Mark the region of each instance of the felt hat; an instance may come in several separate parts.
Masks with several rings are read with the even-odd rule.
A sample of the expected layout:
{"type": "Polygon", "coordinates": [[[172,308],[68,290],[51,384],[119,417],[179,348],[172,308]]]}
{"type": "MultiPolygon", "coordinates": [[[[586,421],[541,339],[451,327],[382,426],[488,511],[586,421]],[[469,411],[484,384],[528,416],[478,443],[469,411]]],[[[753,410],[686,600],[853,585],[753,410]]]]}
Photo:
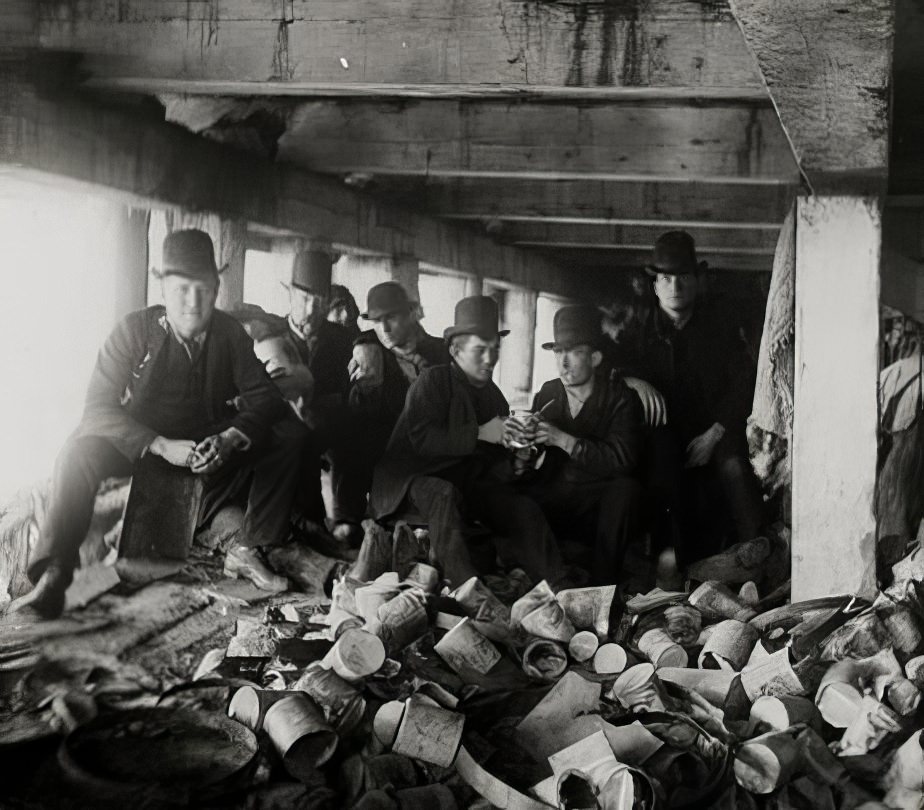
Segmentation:
{"type": "Polygon", "coordinates": [[[555,314],[553,321],[553,341],[542,344],[542,348],[547,350],[554,349],[568,350],[581,345],[587,345],[598,349],[603,339],[602,325],[602,314],[596,307],[589,305],[575,305],[561,308],[555,314]]]}
{"type": "Polygon", "coordinates": [[[367,294],[367,311],[360,316],[366,320],[377,321],[389,314],[410,312],[411,304],[406,291],[400,284],[394,281],[386,281],[372,287],[367,294]]]}
{"type": "Polygon", "coordinates": [[[189,229],[170,232],[164,239],[162,251],[162,266],[153,270],[154,275],[160,279],[168,275],[180,275],[199,280],[217,281],[219,273],[225,271],[226,265],[219,269],[216,265],[212,240],[208,234],[201,230],[189,229]]]}
{"type": "Polygon", "coordinates": [[[697,262],[694,238],[684,230],[673,230],[661,234],[655,242],[653,250],[653,260],[645,269],[650,276],[655,276],[659,274],[680,275],[694,274],[707,268],[707,262],[697,262]]]}
{"type": "Polygon", "coordinates": [[[312,294],[326,298],[330,295],[331,290],[333,257],[328,251],[316,249],[302,250],[296,254],[293,260],[291,284],[312,294]]]}
{"type": "Polygon", "coordinates": [[[447,340],[459,335],[473,334],[485,340],[490,340],[508,335],[510,330],[498,330],[499,318],[497,305],[494,299],[488,296],[471,296],[461,300],[455,305],[454,320],[454,325],[446,328],[443,336],[447,340]]]}

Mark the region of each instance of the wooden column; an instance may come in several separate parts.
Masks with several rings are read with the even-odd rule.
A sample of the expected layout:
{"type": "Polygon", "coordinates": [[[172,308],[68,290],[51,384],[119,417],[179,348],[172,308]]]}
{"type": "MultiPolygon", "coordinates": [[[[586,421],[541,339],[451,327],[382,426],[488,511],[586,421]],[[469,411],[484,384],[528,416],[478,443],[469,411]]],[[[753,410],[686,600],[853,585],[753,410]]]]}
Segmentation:
{"type": "Polygon", "coordinates": [[[114,322],[131,312],[145,307],[147,303],[148,264],[148,234],[149,212],[143,209],[120,205],[113,210],[114,248],[118,269],[115,279],[115,301],[114,322]]]}
{"type": "Polygon", "coordinates": [[[529,408],[532,388],[532,376],[537,295],[533,290],[509,289],[504,292],[502,319],[505,328],[510,329],[510,334],[502,341],[502,359],[498,384],[508,397],[511,407],[529,408]]]}
{"type": "Polygon", "coordinates": [[[796,247],[796,343],[793,442],[793,564],[792,601],[836,594],[860,594],[869,596],[875,593],[875,552],[876,520],[874,512],[876,477],[878,409],[877,400],[881,231],[881,211],[878,199],[852,196],[806,196],[798,200],[796,247]]]}
{"type": "Polygon", "coordinates": [[[419,263],[416,257],[407,255],[400,255],[393,258],[391,268],[392,279],[401,284],[412,301],[420,302],[419,281],[419,263]]]}

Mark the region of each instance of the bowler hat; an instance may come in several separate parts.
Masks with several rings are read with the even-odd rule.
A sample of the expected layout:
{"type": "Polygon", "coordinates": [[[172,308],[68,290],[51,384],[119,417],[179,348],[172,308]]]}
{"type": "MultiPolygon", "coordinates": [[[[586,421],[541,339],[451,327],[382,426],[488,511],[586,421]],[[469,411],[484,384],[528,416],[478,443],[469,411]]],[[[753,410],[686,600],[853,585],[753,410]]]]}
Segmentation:
{"type": "Polygon", "coordinates": [[[332,276],[333,257],[329,252],[317,249],[299,251],[294,257],[292,269],[291,284],[315,295],[326,298],[330,295],[332,276]]]}
{"type": "Polygon", "coordinates": [[[446,328],[444,332],[444,339],[449,340],[455,336],[473,334],[485,340],[490,340],[508,335],[510,330],[498,330],[499,320],[497,304],[494,299],[488,296],[471,296],[461,300],[455,305],[454,320],[454,325],[446,328]]]}
{"type": "Polygon", "coordinates": [[[661,234],[655,242],[653,250],[653,262],[645,267],[649,275],[654,276],[658,274],[679,275],[694,274],[707,268],[707,262],[698,262],[696,257],[695,242],[690,234],[682,230],[673,230],[661,234]]]}
{"type": "Polygon", "coordinates": [[[374,321],[379,320],[387,315],[400,312],[405,313],[410,311],[411,305],[406,291],[400,284],[394,281],[386,281],[372,287],[367,294],[367,312],[360,314],[363,319],[374,321]]]}
{"type": "Polygon", "coordinates": [[[598,349],[603,338],[602,327],[602,315],[596,307],[589,305],[575,305],[561,308],[555,314],[553,321],[553,341],[541,344],[543,349],[568,350],[581,345],[587,345],[598,349]]]}
{"type": "Polygon", "coordinates": [[[218,268],[215,261],[213,244],[209,235],[201,230],[190,229],[171,232],[164,238],[162,252],[162,266],[153,270],[155,276],[159,278],[169,275],[180,275],[200,280],[217,281],[219,275],[226,267],[218,268]]]}

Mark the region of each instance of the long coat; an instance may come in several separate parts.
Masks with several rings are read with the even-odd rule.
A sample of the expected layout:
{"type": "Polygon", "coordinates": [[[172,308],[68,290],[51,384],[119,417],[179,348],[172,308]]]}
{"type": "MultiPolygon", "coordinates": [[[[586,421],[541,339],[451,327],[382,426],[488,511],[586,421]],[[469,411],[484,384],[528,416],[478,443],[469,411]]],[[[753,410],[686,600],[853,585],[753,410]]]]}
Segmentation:
{"type": "Polygon", "coordinates": [[[576,437],[577,441],[569,458],[560,448],[550,448],[550,462],[565,480],[575,483],[609,480],[632,472],[638,463],[645,435],[644,417],[638,397],[616,372],[609,369],[597,372],[594,389],[576,416],[572,418],[565,389],[560,379],[546,382],[534,398],[532,411],[537,412],[544,407],[543,417],[558,428],[576,437]]]}
{"type": "MultiPolygon", "coordinates": [[[[355,420],[362,427],[365,438],[380,450],[384,450],[404,407],[411,383],[402,371],[394,353],[385,348],[379,340],[374,330],[366,330],[357,339],[354,345],[373,345],[379,347],[383,358],[382,379],[381,384],[371,389],[355,384],[351,387],[349,399],[350,408],[355,420]]],[[[418,370],[418,374],[428,367],[448,364],[451,360],[445,340],[431,336],[422,330],[416,347],[422,363],[418,370]]]]}
{"type": "Polygon", "coordinates": [[[750,412],[754,386],[754,369],[743,339],[728,314],[713,306],[697,307],[684,329],[677,331],[660,308],[655,312],[644,337],[642,354],[632,374],[650,382],[665,396],[668,412],[668,426],[684,444],[716,423],[723,425],[730,440],[743,446],[746,420],[750,412]]]}
{"type": "MultiPolygon", "coordinates": [[[[430,475],[445,469],[476,453],[478,446],[478,422],[473,404],[466,390],[467,382],[463,372],[454,364],[426,368],[409,389],[405,406],[398,420],[384,456],[376,468],[370,498],[370,507],[374,517],[383,518],[396,513],[406,495],[411,482],[416,476],[430,475]]],[[[509,406],[504,396],[492,381],[487,392],[497,416],[503,417],[509,415],[509,406]]]]}
{"type": "MultiPolygon", "coordinates": [[[[164,306],[155,306],[129,314],[117,325],[101,349],[90,381],[83,414],[76,436],[103,437],[132,462],[136,461],[158,433],[135,418],[137,414],[156,400],[156,393],[165,364],[159,361],[170,336],[164,306]]],[[[246,435],[255,447],[265,441],[273,423],[286,414],[287,407],[254,352],[252,340],[237,320],[218,310],[213,313],[205,344],[204,403],[211,434],[234,426],[246,435]]]]}

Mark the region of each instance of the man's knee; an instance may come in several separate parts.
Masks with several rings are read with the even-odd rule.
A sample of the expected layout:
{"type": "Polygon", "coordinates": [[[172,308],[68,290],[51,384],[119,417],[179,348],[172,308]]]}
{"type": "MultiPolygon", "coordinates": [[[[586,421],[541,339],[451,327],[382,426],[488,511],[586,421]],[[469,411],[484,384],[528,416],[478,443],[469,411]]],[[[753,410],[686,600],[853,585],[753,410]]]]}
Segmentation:
{"type": "Polygon", "coordinates": [[[70,437],[65,443],[59,453],[55,465],[55,478],[63,477],[71,481],[76,474],[94,490],[104,479],[119,475],[128,475],[131,471],[131,464],[128,459],[121,455],[110,442],[103,438],[94,436],[70,437]]]}
{"type": "Polygon", "coordinates": [[[462,493],[454,484],[441,478],[430,476],[419,476],[412,481],[409,491],[413,504],[425,514],[429,512],[436,506],[453,509],[461,512],[463,501],[462,493]]]}

